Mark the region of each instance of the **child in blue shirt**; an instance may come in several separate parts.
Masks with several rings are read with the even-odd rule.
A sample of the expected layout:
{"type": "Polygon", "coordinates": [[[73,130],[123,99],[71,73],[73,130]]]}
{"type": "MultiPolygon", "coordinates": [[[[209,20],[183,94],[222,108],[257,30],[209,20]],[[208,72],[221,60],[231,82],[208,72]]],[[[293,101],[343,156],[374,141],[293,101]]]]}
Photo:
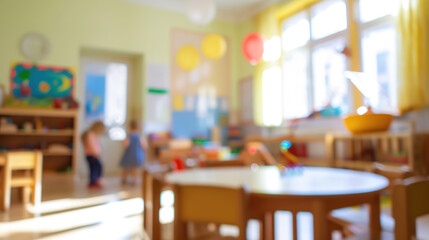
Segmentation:
{"type": "Polygon", "coordinates": [[[123,156],[120,162],[120,166],[123,170],[122,171],[122,184],[128,183],[128,178],[131,177],[129,184],[135,184],[137,180],[138,173],[139,168],[143,165],[145,157],[145,151],[147,148],[147,144],[144,138],[141,137],[139,130],[140,130],[139,125],[136,120],[131,120],[129,127],[129,132],[127,138],[124,140],[123,145],[125,149],[123,156]]]}

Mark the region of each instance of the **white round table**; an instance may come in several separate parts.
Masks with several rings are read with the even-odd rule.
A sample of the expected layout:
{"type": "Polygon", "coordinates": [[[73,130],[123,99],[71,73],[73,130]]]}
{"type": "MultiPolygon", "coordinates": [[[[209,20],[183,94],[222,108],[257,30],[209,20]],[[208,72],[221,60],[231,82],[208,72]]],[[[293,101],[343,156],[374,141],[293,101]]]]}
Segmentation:
{"type": "MultiPolygon", "coordinates": [[[[387,187],[389,183],[385,177],[373,173],[333,168],[309,167],[290,171],[282,174],[278,168],[273,166],[254,168],[242,167],[220,168],[202,168],[167,174],[166,178],[167,182],[175,184],[191,184],[236,187],[245,185],[249,188],[250,194],[249,213],[251,218],[268,221],[272,221],[273,212],[278,210],[291,211],[294,217],[294,239],[296,239],[296,213],[303,211],[312,212],[314,221],[314,239],[330,239],[330,234],[327,225],[327,217],[330,211],[339,208],[364,204],[369,204],[371,239],[380,239],[380,210],[379,193],[387,187]]],[[[265,239],[273,239],[274,229],[264,229],[265,239]]],[[[273,224],[266,224],[266,226],[273,226],[273,224]]]]}

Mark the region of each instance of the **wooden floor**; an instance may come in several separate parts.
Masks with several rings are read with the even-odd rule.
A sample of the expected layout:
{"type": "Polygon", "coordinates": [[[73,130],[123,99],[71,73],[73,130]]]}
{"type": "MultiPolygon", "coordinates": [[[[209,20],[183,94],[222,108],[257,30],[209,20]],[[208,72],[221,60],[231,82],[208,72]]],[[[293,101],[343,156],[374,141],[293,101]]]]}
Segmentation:
{"type": "MultiPolygon", "coordinates": [[[[17,239],[21,240],[32,239],[126,239],[147,239],[142,229],[142,217],[143,203],[140,191],[140,184],[132,186],[121,186],[119,177],[105,177],[103,189],[88,189],[85,180],[74,180],[71,175],[63,174],[46,174],[43,178],[43,186],[42,203],[37,210],[29,206],[24,206],[16,199],[20,196],[14,194],[10,211],[6,212],[0,212],[0,239],[17,239]]],[[[291,215],[287,212],[277,212],[275,218],[276,239],[286,240],[291,239],[291,215]]],[[[313,232],[312,227],[312,216],[308,213],[301,213],[298,224],[300,240],[311,240],[313,232]]],[[[258,226],[257,222],[250,220],[247,235],[248,240],[258,239],[258,226]]],[[[358,216],[363,212],[358,209],[350,209],[338,213],[339,215],[343,214],[345,218],[355,216],[359,219],[364,219],[364,216],[358,216]]],[[[166,240],[172,239],[172,224],[164,224],[162,228],[166,240]]],[[[237,230],[233,227],[225,226],[221,230],[226,234],[234,234],[237,230]]],[[[384,221],[389,225],[391,220],[387,217],[384,221]]],[[[390,235],[382,240],[393,239],[390,235]]],[[[368,239],[364,236],[356,239],[368,239]]],[[[336,237],[332,239],[342,239],[336,237]]]]}
{"type": "Polygon", "coordinates": [[[42,203],[37,210],[17,202],[18,194],[13,194],[11,209],[7,212],[0,212],[0,239],[17,239],[21,240],[34,239],[143,239],[142,220],[143,201],[140,197],[140,186],[121,186],[119,177],[108,177],[104,179],[104,189],[88,189],[85,181],[73,180],[72,175],[46,174],[43,178],[42,203]]]}

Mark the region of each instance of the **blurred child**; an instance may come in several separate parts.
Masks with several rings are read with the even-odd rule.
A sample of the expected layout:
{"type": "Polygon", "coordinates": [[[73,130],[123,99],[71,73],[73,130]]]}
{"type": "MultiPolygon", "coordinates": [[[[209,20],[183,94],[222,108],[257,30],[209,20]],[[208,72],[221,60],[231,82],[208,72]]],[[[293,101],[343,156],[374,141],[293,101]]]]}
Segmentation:
{"type": "Polygon", "coordinates": [[[120,166],[123,168],[122,173],[122,184],[126,184],[129,177],[131,177],[130,184],[135,184],[137,180],[138,173],[139,167],[141,167],[144,161],[145,155],[145,151],[147,148],[147,144],[144,138],[141,137],[140,132],[139,124],[134,120],[130,121],[128,137],[124,140],[123,145],[125,149],[123,156],[120,162],[120,166]]]}
{"type": "Polygon", "coordinates": [[[100,161],[101,151],[101,147],[98,139],[105,131],[105,125],[100,121],[95,122],[83,133],[82,138],[83,143],[86,157],[89,167],[89,188],[100,188],[101,186],[102,166],[100,161]]]}

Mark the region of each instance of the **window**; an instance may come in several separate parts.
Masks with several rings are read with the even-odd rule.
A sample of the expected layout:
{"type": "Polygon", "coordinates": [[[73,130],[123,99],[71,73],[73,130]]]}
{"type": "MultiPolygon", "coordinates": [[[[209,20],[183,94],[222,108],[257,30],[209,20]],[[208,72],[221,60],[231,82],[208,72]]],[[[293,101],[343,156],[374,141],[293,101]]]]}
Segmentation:
{"type": "Polygon", "coordinates": [[[283,63],[283,82],[284,118],[289,119],[306,117],[314,110],[318,111],[328,107],[332,107],[339,108],[343,111],[348,111],[350,107],[349,89],[349,85],[344,76],[344,72],[347,67],[347,58],[341,53],[346,45],[347,13],[347,9],[344,0],[329,0],[316,5],[311,8],[285,20],[282,26],[282,41],[284,54],[283,63]]]}
{"type": "Polygon", "coordinates": [[[284,109],[284,118],[289,119],[298,118],[308,116],[311,112],[309,95],[308,94],[309,84],[308,63],[308,52],[304,49],[299,51],[294,51],[291,55],[284,59],[283,66],[283,79],[285,79],[284,84],[283,96],[285,108],[284,109]]]}
{"type": "Polygon", "coordinates": [[[391,15],[392,10],[388,7],[395,5],[390,1],[382,0],[359,0],[361,39],[361,48],[362,70],[373,84],[369,87],[373,88],[377,94],[366,99],[366,103],[371,106],[374,111],[379,112],[396,113],[397,98],[396,94],[397,90],[397,71],[396,32],[393,19],[391,15]]]}
{"type": "Polygon", "coordinates": [[[319,111],[328,107],[336,108],[343,114],[351,111],[353,100],[350,81],[345,78],[345,71],[349,70],[349,59],[347,55],[347,50],[350,46],[349,25],[348,19],[356,19],[359,40],[360,56],[350,56],[361,59],[361,69],[373,84],[370,88],[378,90],[376,96],[364,100],[377,112],[395,112],[396,101],[397,81],[396,65],[397,61],[396,44],[396,31],[391,13],[392,0],[355,0],[355,7],[357,11],[348,11],[348,1],[342,0],[325,0],[306,9],[282,21],[282,30],[281,39],[283,55],[282,63],[283,75],[283,119],[289,119],[306,117],[313,111],[319,111]],[[357,16],[348,16],[348,12],[354,12],[357,16]]]}
{"type": "Polygon", "coordinates": [[[318,45],[313,49],[312,54],[313,67],[312,71],[313,75],[313,86],[315,90],[313,93],[313,108],[319,110],[329,106],[342,107],[345,112],[349,103],[348,94],[348,84],[344,77],[344,73],[346,69],[346,57],[339,52],[345,45],[345,41],[342,39],[335,39],[335,40],[322,44],[318,45]]]}
{"type": "Polygon", "coordinates": [[[262,75],[262,83],[263,105],[263,121],[264,125],[269,126],[279,126],[282,120],[281,112],[277,107],[281,101],[281,89],[277,86],[281,86],[281,69],[278,67],[273,67],[264,71],[262,75]]]}
{"type": "Polygon", "coordinates": [[[325,1],[321,3],[316,5],[312,8],[311,27],[311,31],[312,39],[319,39],[338,32],[345,30],[347,27],[347,11],[345,2],[343,0],[331,1],[325,1]]]}

